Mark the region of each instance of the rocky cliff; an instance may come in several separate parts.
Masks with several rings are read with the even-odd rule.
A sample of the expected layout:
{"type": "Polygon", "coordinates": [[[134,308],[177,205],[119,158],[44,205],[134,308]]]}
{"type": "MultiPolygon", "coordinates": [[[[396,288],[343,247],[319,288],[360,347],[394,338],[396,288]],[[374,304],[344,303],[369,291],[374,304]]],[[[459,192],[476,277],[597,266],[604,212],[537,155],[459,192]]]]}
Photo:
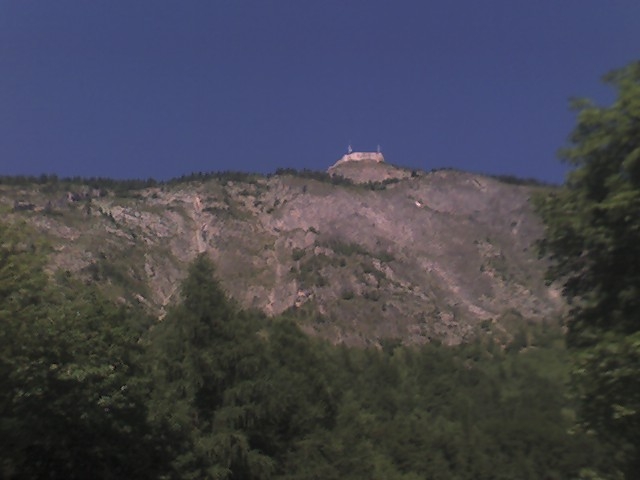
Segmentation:
{"type": "Polygon", "coordinates": [[[99,284],[113,297],[126,302],[139,302],[159,313],[177,299],[179,283],[191,258],[204,251],[215,260],[221,280],[233,298],[246,307],[258,308],[271,315],[286,312],[295,316],[308,332],[351,344],[375,343],[382,338],[399,338],[406,343],[421,343],[437,339],[453,344],[482,332],[496,332],[508,321],[538,321],[555,317],[561,305],[558,292],[545,286],[543,279],[544,266],[536,257],[532,245],[541,232],[541,225],[531,209],[530,198],[536,187],[507,184],[488,177],[450,170],[427,173],[396,168],[383,162],[364,163],[346,162],[333,168],[334,177],[292,173],[268,176],[246,175],[210,175],[128,191],[101,185],[99,181],[14,186],[0,184],[0,208],[9,222],[26,221],[41,233],[51,245],[51,270],[69,271],[99,284]]]}

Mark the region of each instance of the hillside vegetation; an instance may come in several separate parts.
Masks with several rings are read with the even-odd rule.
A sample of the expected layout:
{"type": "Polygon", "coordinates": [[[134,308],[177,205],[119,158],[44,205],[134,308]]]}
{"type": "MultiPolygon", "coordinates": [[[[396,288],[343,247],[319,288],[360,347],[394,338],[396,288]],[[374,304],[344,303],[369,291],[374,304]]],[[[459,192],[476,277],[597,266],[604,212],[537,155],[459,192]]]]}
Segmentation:
{"type": "Polygon", "coordinates": [[[98,289],[60,271],[53,279],[44,272],[46,248],[30,228],[0,227],[0,322],[0,365],[2,382],[0,467],[3,478],[93,479],[97,478],[326,479],[557,479],[574,478],[590,469],[612,471],[607,450],[585,434],[568,434],[574,411],[564,392],[568,369],[560,329],[548,324],[529,328],[505,349],[488,337],[459,347],[446,347],[436,342],[421,346],[399,346],[399,342],[385,341],[380,349],[334,346],[304,334],[289,320],[240,309],[220,288],[212,262],[202,254],[193,261],[181,287],[180,301],[167,311],[162,323],[140,309],[108,301],[98,289]]]}

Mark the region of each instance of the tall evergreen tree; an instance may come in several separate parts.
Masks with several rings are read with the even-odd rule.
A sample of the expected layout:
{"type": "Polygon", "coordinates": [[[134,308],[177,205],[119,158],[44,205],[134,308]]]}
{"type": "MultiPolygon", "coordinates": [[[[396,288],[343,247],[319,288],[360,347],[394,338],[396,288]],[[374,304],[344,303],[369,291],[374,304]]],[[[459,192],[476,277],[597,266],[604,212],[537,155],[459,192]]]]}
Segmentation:
{"type": "Polygon", "coordinates": [[[265,478],[273,469],[272,460],[251,446],[246,430],[257,420],[258,412],[255,402],[261,387],[259,376],[263,364],[261,343],[247,316],[241,314],[228,298],[214,277],[215,273],[212,262],[202,254],[191,265],[182,287],[182,300],[155,329],[151,337],[150,359],[155,387],[152,402],[152,418],[155,423],[164,425],[182,440],[174,446],[174,474],[180,478],[216,479],[265,478]]]}

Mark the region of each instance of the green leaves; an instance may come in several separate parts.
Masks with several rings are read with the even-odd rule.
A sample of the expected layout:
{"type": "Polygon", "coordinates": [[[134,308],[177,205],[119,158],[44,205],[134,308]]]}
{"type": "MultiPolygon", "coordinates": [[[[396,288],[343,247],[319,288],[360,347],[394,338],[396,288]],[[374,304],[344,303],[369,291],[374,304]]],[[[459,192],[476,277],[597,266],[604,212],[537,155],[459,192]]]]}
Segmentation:
{"type": "MultiPolygon", "coordinates": [[[[389,340],[379,349],[337,348],[305,335],[293,322],[239,310],[221,288],[208,257],[196,258],[183,285],[181,301],[153,326],[139,312],[104,300],[98,291],[62,274],[54,284],[43,272],[44,257],[29,245],[29,232],[0,230],[14,242],[0,242],[5,262],[19,269],[20,275],[6,273],[2,287],[11,300],[2,303],[0,424],[0,472],[3,478],[57,478],[306,479],[379,478],[405,480],[424,478],[457,478],[461,480],[528,478],[573,478],[584,465],[601,466],[601,449],[583,434],[567,434],[572,406],[564,398],[565,352],[557,347],[558,333],[544,331],[544,347],[533,331],[524,332],[526,348],[503,351],[498,345],[479,343],[457,347],[433,345],[411,348],[389,340]]],[[[635,382],[634,369],[611,369],[611,358],[632,358],[640,340],[617,333],[607,340],[607,348],[585,351],[582,370],[616,372],[607,385],[614,387],[635,382]]],[[[610,418],[620,428],[639,411],[636,403],[618,402],[610,406],[610,418]]],[[[584,384],[583,397],[600,396],[602,383],[584,384]]],[[[633,291],[624,293],[633,301],[633,291]]]]}
{"type": "Polygon", "coordinates": [[[640,378],[640,347],[635,340],[640,328],[640,173],[640,61],[610,74],[605,79],[618,91],[618,97],[611,107],[598,107],[588,101],[579,105],[578,123],[571,137],[571,146],[561,152],[563,159],[574,166],[564,188],[538,201],[538,209],[545,224],[545,236],[541,244],[543,254],[549,254],[554,263],[549,271],[549,278],[564,283],[564,294],[573,303],[569,317],[567,341],[574,353],[573,377],[581,404],[581,419],[584,425],[619,447],[625,458],[620,463],[629,474],[640,466],[640,450],[632,445],[640,445],[636,432],[640,430],[640,386],[635,378],[640,378]]]}
{"type": "Polygon", "coordinates": [[[142,381],[136,376],[137,335],[132,325],[135,313],[109,303],[95,290],[72,280],[53,285],[43,270],[44,258],[36,244],[27,242],[29,231],[0,225],[0,256],[3,266],[0,276],[3,294],[0,313],[0,376],[0,436],[4,440],[0,458],[3,478],[84,478],[153,477],[163,463],[156,456],[157,450],[145,421],[142,381]]]}
{"type": "Polygon", "coordinates": [[[194,261],[182,286],[182,300],[152,332],[149,361],[155,386],[151,400],[151,419],[160,427],[165,424],[182,439],[183,445],[178,445],[174,465],[177,475],[184,478],[266,478],[273,468],[271,459],[255,449],[250,440],[250,432],[263,421],[259,405],[264,388],[260,374],[264,362],[262,345],[252,324],[253,319],[239,311],[228,298],[214,277],[214,266],[204,254],[194,261]]]}

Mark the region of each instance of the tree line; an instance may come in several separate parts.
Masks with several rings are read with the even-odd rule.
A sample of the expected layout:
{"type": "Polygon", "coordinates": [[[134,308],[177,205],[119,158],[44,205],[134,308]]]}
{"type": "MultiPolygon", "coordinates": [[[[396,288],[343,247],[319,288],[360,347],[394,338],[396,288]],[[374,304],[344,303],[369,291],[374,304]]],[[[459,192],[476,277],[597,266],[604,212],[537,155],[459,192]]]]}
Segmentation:
{"type": "Polygon", "coordinates": [[[181,301],[160,321],[132,307],[115,304],[102,296],[96,287],[62,272],[52,277],[45,272],[46,249],[26,227],[0,226],[0,353],[0,400],[1,474],[3,478],[305,479],[372,478],[397,479],[551,479],[577,478],[584,469],[613,472],[607,448],[585,434],[570,434],[573,406],[566,396],[566,357],[559,328],[540,329],[528,349],[507,350],[487,339],[456,348],[436,344],[405,348],[397,342],[386,342],[379,348],[358,349],[331,345],[303,334],[294,322],[240,309],[222,290],[211,262],[205,255],[195,259],[182,286],[181,301]]]}

